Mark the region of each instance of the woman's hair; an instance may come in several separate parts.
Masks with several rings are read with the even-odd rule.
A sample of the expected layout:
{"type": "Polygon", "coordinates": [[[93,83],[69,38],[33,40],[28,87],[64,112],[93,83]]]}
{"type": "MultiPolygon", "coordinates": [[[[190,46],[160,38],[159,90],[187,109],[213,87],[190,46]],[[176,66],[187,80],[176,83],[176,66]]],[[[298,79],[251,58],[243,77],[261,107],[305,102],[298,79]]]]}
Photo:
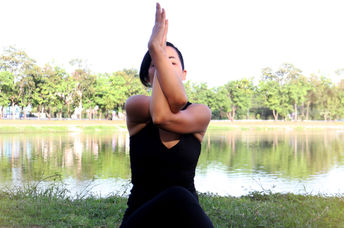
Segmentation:
{"type": "MultiPolygon", "coordinates": [[[[150,87],[149,77],[148,73],[151,62],[152,60],[148,50],[147,51],[142,61],[139,74],[141,82],[147,87],[150,87]]],[[[184,71],[184,62],[183,57],[181,53],[178,48],[173,45],[172,43],[168,42],[166,42],[166,46],[167,46],[171,47],[175,49],[178,55],[181,62],[182,68],[184,71]]]]}

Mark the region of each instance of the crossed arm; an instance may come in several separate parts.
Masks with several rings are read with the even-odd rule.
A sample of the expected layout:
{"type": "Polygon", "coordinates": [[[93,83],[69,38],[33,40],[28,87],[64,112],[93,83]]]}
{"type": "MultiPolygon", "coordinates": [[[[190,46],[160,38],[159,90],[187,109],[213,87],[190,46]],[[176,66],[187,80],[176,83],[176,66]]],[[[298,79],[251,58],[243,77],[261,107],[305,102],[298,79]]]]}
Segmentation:
{"type": "Polygon", "coordinates": [[[209,123],[211,116],[210,110],[206,105],[200,104],[193,104],[183,111],[182,108],[187,104],[187,97],[181,79],[184,72],[178,68],[178,62],[170,58],[166,51],[166,40],[168,23],[165,17],[165,12],[157,3],[156,19],[151,38],[148,45],[153,64],[152,71],[154,71],[152,82],[152,97],[139,95],[131,97],[126,101],[127,123],[130,135],[134,135],[150,121],[161,128],[168,131],[181,134],[192,133],[199,133],[203,135],[209,123]]]}

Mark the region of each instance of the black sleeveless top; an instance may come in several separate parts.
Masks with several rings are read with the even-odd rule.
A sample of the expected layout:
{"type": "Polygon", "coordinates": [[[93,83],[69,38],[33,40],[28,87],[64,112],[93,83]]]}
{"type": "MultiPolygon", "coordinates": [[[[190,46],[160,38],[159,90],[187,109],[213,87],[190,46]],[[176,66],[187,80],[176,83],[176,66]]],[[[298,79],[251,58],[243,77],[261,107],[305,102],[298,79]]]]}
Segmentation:
{"type": "MultiPolygon", "coordinates": [[[[124,216],[124,220],[134,211],[139,207],[165,189],[172,186],[181,186],[189,190],[197,198],[194,182],[195,171],[201,148],[201,144],[197,138],[192,134],[186,134],[180,135],[180,140],[176,145],[169,149],[161,142],[159,128],[154,125],[151,121],[140,131],[136,134],[130,137],[130,153],[131,175],[131,181],[133,186],[127,203],[128,207],[124,216]]],[[[188,103],[182,110],[186,109],[192,103],[188,103]]]]}

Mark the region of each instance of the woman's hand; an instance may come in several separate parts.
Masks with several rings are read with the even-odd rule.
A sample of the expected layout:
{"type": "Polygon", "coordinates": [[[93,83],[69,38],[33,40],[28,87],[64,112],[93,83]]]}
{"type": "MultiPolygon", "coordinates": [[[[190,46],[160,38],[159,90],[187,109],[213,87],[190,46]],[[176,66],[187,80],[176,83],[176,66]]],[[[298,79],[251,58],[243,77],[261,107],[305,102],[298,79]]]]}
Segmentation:
{"type": "Polygon", "coordinates": [[[155,24],[153,28],[152,34],[149,41],[148,45],[148,49],[151,51],[156,51],[157,49],[161,49],[165,52],[166,45],[168,26],[168,21],[166,18],[166,13],[164,9],[162,8],[161,10],[161,7],[159,3],[157,3],[156,6],[155,24]]]}

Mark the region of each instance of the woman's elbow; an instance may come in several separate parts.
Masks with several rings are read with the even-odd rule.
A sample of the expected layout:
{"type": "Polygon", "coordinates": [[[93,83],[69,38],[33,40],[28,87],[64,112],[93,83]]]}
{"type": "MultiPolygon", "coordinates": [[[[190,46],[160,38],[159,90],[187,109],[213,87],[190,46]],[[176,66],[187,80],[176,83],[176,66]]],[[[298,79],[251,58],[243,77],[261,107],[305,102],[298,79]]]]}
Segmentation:
{"type": "Polygon", "coordinates": [[[182,96],[176,100],[175,101],[172,105],[170,105],[171,112],[176,113],[180,111],[180,110],[184,108],[187,103],[187,98],[186,96],[182,96]]]}
{"type": "Polygon", "coordinates": [[[154,125],[159,125],[163,124],[165,120],[164,115],[160,114],[155,114],[153,115],[152,116],[152,121],[154,125]]]}

